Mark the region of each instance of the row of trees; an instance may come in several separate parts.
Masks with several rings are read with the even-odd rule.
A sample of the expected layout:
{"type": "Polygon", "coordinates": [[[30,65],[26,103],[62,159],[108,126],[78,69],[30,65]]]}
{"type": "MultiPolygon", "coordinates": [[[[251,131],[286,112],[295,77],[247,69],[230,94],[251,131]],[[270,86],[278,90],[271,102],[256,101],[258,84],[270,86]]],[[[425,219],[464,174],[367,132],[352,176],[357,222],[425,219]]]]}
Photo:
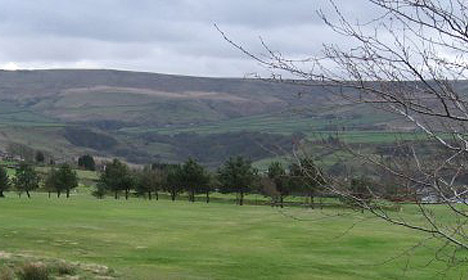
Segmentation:
{"type": "MultiPolygon", "coordinates": [[[[236,194],[236,203],[243,206],[245,196],[251,193],[262,194],[271,198],[272,205],[283,207],[285,197],[292,195],[305,197],[305,203],[314,208],[315,203],[314,198],[318,196],[336,196],[327,189],[327,181],[330,175],[323,172],[312,159],[305,157],[300,159],[286,167],[281,162],[272,162],[265,173],[261,174],[252,165],[250,161],[242,157],[232,157],[214,172],[209,171],[195,160],[190,158],[182,164],[167,164],[159,163],[148,166],[142,169],[132,169],[127,165],[117,159],[105,164],[93,194],[98,198],[102,198],[107,194],[112,194],[116,200],[122,195],[127,199],[132,195],[158,200],[160,192],[166,192],[173,201],[182,193],[186,194],[189,201],[194,202],[197,195],[204,195],[206,202],[210,202],[210,193],[215,192],[226,194],[236,194]]],[[[53,192],[59,197],[63,194],[70,198],[70,192],[78,186],[79,182],[76,172],[70,164],[63,164],[57,167],[53,166],[46,175],[41,176],[37,173],[32,165],[23,162],[19,166],[14,177],[10,179],[5,168],[0,168],[0,197],[4,197],[4,191],[13,188],[21,196],[24,192],[30,198],[30,192],[39,188],[48,192],[50,197],[53,192]]],[[[402,201],[408,201],[408,193],[395,193],[398,184],[386,177],[382,178],[392,185],[383,185],[367,177],[362,176],[358,178],[350,178],[348,189],[354,196],[366,199],[370,197],[370,193],[378,193],[382,198],[394,201],[397,197],[402,201]]],[[[348,203],[353,201],[342,199],[348,203]]]]}
{"type": "MultiPolygon", "coordinates": [[[[96,185],[96,189],[93,194],[98,198],[102,198],[107,194],[112,194],[116,200],[123,194],[126,200],[132,195],[158,200],[160,192],[168,193],[173,202],[182,193],[186,194],[189,201],[194,202],[197,195],[204,195],[206,202],[210,202],[210,193],[217,192],[228,194],[235,194],[237,204],[243,205],[245,196],[251,193],[262,194],[271,198],[272,205],[283,207],[285,197],[292,195],[306,197],[305,202],[314,208],[314,198],[318,195],[335,195],[327,191],[327,184],[324,172],[317,166],[313,160],[307,157],[302,158],[286,167],[281,162],[272,162],[264,174],[259,174],[258,170],[252,166],[250,161],[242,157],[232,157],[214,172],[211,172],[191,158],[182,164],[167,164],[157,163],[139,170],[133,170],[127,165],[117,159],[107,163],[96,185]]],[[[50,197],[53,192],[59,197],[63,194],[70,198],[70,192],[78,186],[79,182],[76,172],[70,164],[62,164],[58,168],[52,167],[46,175],[41,176],[37,173],[32,165],[23,162],[19,166],[14,177],[10,179],[5,168],[0,168],[0,197],[4,197],[4,191],[14,188],[20,197],[24,192],[30,198],[30,192],[39,188],[48,192],[50,197]]],[[[364,198],[369,197],[369,190],[375,192],[379,184],[363,177],[350,180],[349,189],[354,195],[364,198]]],[[[385,193],[379,189],[379,193],[385,193]]]]}
{"type": "MultiPolygon", "coordinates": [[[[210,200],[210,193],[216,191],[227,194],[236,194],[238,204],[243,206],[245,195],[254,192],[269,196],[275,204],[283,205],[284,198],[292,193],[310,198],[310,203],[313,204],[313,198],[324,182],[323,176],[312,160],[305,158],[291,165],[286,169],[280,162],[274,162],[270,165],[266,174],[260,175],[252,165],[250,161],[242,157],[233,157],[228,160],[215,172],[210,172],[195,160],[190,158],[183,164],[154,164],[141,170],[132,170],[128,165],[116,159],[106,164],[97,183],[94,195],[99,198],[103,198],[107,193],[112,193],[115,199],[119,198],[122,193],[127,200],[131,193],[151,199],[159,197],[159,192],[167,192],[173,201],[182,193],[186,193],[190,202],[195,202],[196,195],[204,194],[207,204],[210,200]]],[[[0,197],[4,197],[4,192],[10,189],[15,189],[20,197],[24,193],[31,198],[30,192],[40,188],[48,192],[50,197],[51,193],[55,192],[59,198],[64,193],[68,199],[71,191],[77,187],[79,183],[76,171],[68,164],[62,164],[57,168],[53,166],[43,178],[36,172],[33,165],[22,162],[17,169],[14,177],[10,179],[5,168],[0,167],[0,197]]]]}
{"type": "Polygon", "coordinates": [[[204,194],[207,204],[210,200],[210,193],[216,191],[227,194],[236,194],[236,200],[239,205],[243,205],[245,195],[254,192],[263,194],[272,198],[273,203],[283,206],[284,198],[291,194],[307,196],[311,205],[313,205],[313,199],[325,180],[321,171],[311,159],[305,158],[285,168],[280,162],[274,162],[269,166],[268,171],[265,175],[260,175],[250,162],[242,157],[233,157],[228,160],[215,172],[210,172],[196,161],[190,158],[184,164],[154,164],[139,171],[131,170],[127,165],[116,159],[107,164],[100,178],[94,195],[99,198],[103,198],[106,193],[112,193],[116,200],[123,193],[127,200],[132,191],[140,196],[144,196],[150,199],[159,198],[159,192],[167,192],[174,201],[180,193],[186,193],[189,201],[194,202],[196,195],[204,194]]]}

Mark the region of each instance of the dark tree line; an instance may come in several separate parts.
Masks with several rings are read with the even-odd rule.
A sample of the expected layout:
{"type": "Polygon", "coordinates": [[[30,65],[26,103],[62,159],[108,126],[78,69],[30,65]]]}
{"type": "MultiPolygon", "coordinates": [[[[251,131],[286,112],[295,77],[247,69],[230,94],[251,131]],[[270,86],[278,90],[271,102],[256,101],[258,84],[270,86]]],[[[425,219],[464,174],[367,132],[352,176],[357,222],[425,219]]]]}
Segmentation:
{"type": "MultiPolygon", "coordinates": [[[[173,202],[182,194],[186,194],[189,202],[195,202],[197,196],[203,195],[205,201],[209,204],[211,192],[236,195],[236,204],[241,205],[245,204],[245,197],[251,193],[262,194],[270,198],[272,206],[283,207],[285,198],[291,195],[305,197],[305,204],[314,208],[316,196],[331,195],[325,193],[326,175],[310,157],[301,158],[286,167],[281,162],[272,162],[265,173],[259,172],[248,159],[239,156],[230,158],[215,171],[210,171],[192,158],[181,164],[156,163],[137,170],[131,168],[123,162],[117,159],[106,163],[102,170],[93,195],[98,198],[104,198],[108,193],[118,200],[122,195],[126,200],[131,196],[145,197],[150,200],[159,199],[161,192],[167,193],[173,202]]],[[[5,168],[0,167],[0,197],[4,197],[4,192],[14,187],[20,197],[24,193],[31,198],[31,192],[39,188],[48,192],[50,198],[52,192],[60,198],[63,193],[69,199],[71,191],[77,187],[79,183],[77,173],[70,164],[63,164],[57,167],[52,167],[42,180],[31,164],[24,162],[18,166],[15,177],[10,179],[5,168]]],[[[350,181],[350,190],[358,195],[365,196],[369,188],[359,188],[357,182],[361,182],[366,178],[357,178],[350,181]]],[[[84,156],[79,159],[82,168],[94,167],[92,157],[84,156]]]]}
{"type": "Polygon", "coordinates": [[[212,189],[211,181],[211,176],[207,170],[195,160],[189,159],[183,164],[154,164],[139,171],[132,171],[127,165],[116,159],[106,165],[100,177],[95,195],[101,199],[107,192],[112,192],[115,199],[119,198],[120,193],[125,192],[125,198],[128,199],[130,193],[133,189],[137,195],[147,197],[148,199],[159,198],[159,192],[163,191],[168,192],[173,202],[180,193],[184,192],[188,193],[189,201],[194,202],[196,194],[204,193],[206,196],[206,201],[209,202],[209,194],[212,189]]]}
{"type": "Polygon", "coordinates": [[[252,193],[258,193],[270,197],[273,205],[283,206],[285,197],[292,194],[307,197],[307,203],[313,207],[315,195],[319,192],[325,181],[323,173],[315,164],[312,159],[304,158],[286,168],[279,162],[271,163],[266,174],[261,174],[253,166],[251,161],[239,156],[230,158],[213,173],[208,170],[194,159],[190,158],[182,164],[171,164],[157,163],[139,170],[132,170],[124,163],[116,159],[107,163],[101,175],[94,195],[99,198],[103,198],[107,194],[113,194],[114,198],[118,199],[122,192],[127,200],[131,194],[141,197],[145,197],[150,200],[154,199],[158,200],[160,192],[166,192],[174,202],[183,192],[187,195],[188,201],[195,202],[197,195],[204,195],[206,203],[210,203],[210,193],[236,194],[236,201],[237,205],[243,205],[245,196],[252,193]]]}
{"type": "Polygon", "coordinates": [[[291,164],[286,169],[281,162],[273,162],[269,165],[266,177],[262,178],[261,183],[261,191],[272,199],[272,205],[283,207],[284,205],[284,198],[292,194],[306,197],[306,204],[310,205],[313,209],[314,205],[314,198],[319,192],[323,192],[323,186],[327,183],[323,172],[315,163],[312,158],[304,157],[291,164]]]}

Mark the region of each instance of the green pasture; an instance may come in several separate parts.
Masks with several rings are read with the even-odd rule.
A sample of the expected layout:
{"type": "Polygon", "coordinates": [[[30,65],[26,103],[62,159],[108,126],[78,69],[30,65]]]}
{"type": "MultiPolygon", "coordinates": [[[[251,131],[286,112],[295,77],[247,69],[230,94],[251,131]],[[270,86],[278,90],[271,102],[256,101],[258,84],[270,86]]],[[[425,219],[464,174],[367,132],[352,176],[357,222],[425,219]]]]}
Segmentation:
{"type": "MultiPolygon", "coordinates": [[[[264,206],[238,206],[228,203],[191,203],[181,200],[174,202],[164,199],[153,201],[133,198],[127,201],[110,199],[98,200],[82,192],[67,199],[47,198],[46,194],[34,193],[32,199],[19,198],[13,193],[7,193],[7,198],[0,200],[0,251],[16,254],[22,253],[43,258],[63,259],[67,261],[109,266],[120,279],[386,279],[463,279],[466,269],[456,268],[445,273],[445,263],[433,261],[433,251],[439,244],[429,242],[413,250],[409,249],[427,237],[403,228],[392,226],[361,213],[341,209],[307,209],[298,207],[281,209],[264,206]]],[[[399,214],[413,220],[418,219],[412,206],[405,206],[399,214]]],[[[8,261],[0,257],[0,266],[8,261]]]]}
{"type": "Polygon", "coordinates": [[[27,108],[23,108],[8,102],[2,101],[0,104],[0,127],[6,126],[31,127],[45,127],[64,126],[61,124],[58,121],[39,113],[27,108]]]}
{"type": "Polygon", "coordinates": [[[154,132],[169,135],[180,133],[186,133],[193,132],[201,134],[224,133],[230,132],[249,131],[261,132],[277,134],[289,134],[297,132],[307,133],[322,130],[328,125],[344,126],[357,125],[366,125],[383,122],[389,120],[389,115],[362,116],[351,119],[328,119],[323,117],[311,116],[305,116],[300,114],[290,113],[288,114],[262,115],[258,115],[246,117],[241,117],[203,124],[189,125],[178,125],[159,127],[143,127],[124,128],[120,131],[131,133],[137,133],[154,132]]]}

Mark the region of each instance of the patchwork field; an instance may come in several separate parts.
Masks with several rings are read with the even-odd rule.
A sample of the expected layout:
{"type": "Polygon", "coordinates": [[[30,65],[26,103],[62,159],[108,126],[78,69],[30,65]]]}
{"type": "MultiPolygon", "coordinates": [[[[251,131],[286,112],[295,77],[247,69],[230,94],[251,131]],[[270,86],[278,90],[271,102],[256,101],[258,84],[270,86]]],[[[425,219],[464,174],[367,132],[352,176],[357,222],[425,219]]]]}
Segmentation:
{"type": "MultiPolygon", "coordinates": [[[[408,250],[424,237],[403,228],[394,227],[359,213],[335,209],[315,210],[296,208],[280,210],[265,206],[236,206],[229,203],[191,203],[184,201],[172,202],[168,200],[151,201],[136,199],[126,201],[109,199],[97,200],[84,193],[75,195],[70,199],[48,199],[46,195],[34,193],[32,199],[19,199],[12,193],[7,193],[8,197],[0,201],[0,268],[8,263],[8,258],[26,256],[80,263],[84,267],[96,265],[109,267],[114,277],[124,279],[459,279],[467,276],[464,271],[456,269],[444,274],[445,264],[436,262],[427,265],[433,258],[432,251],[437,244],[429,243],[414,250],[408,250]]],[[[401,213],[413,219],[411,206],[405,206],[401,213]]]]}
{"type": "Polygon", "coordinates": [[[118,157],[132,163],[145,164],[158,161],[181,162],[190,156],[197,158],[204,164],[213,168],[230,156],[244,155],[256,161],[278,156],[287,156],[293,149],[290,144],[298,138],[315,141],[340,132],[342,138],[350,143],[379,145],[392,143],[397,139],[414,140],[413,127],[397,116],[377,110],[364,104],[353,104],[329,94],[330,88],[303,86],[290,82],[279,83],[248,79],[219,79],[105,70],[45,70],[41,71],[0,71],[0,151],[7,151],[25,158],[31,157],[20,149],[10,150],[13,145],[42,151],[57,161],[70,161],[84,153],[106,158],[118,157]]]}

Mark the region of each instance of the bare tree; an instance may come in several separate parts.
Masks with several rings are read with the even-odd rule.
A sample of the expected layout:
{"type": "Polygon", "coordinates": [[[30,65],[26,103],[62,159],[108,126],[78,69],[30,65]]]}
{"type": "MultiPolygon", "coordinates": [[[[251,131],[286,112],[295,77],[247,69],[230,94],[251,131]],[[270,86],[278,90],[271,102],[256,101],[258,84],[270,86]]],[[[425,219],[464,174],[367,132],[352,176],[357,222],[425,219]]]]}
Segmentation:
{"type": "Polygon", "coordinates": [[[379,109],[394,113],[411,123],[415,129],[425,136],[424,143],[430,143],[432,155],[425,155],[418,152],[419,147],[415,142],[405,143],[401,142],[394,147],[405,150],[404,157],[393,156],[379,157],[374,154],[363,153],[347,144],[339,145],[362,162],[374,166],[378,172],[392,176],[402,190],[415,204],[420,214],[418,219],[408,219],[397,211],[391,211],[389,195],[381,189],[366,188],[366,194],[353,192],[344,180],[330,177],[325,185],[330,191],[390,223],[426,233],[443,242],[437,257],[445,256],[447,260],[457,259],[458,253],[468,249],[468,236],[466,232],[468,217],[467,207],[468,187],[461,179],[468,174],[467,162],[468,156],[468,95],[465,91],[468,67],[468,3],[463,0],[368,0],[376,9],[376,15],[374,19],[353,24],[344,15],[336,3],[329,1],[335,12],[332,18],[319,10],[319,15],[332,30],[347,38],[346,42],[354,42],[354,46],[346,48],[331,44],[324,46],[322,53],[299,59],[289,59],[283,54],[270,49],[267,43],[261,42],[266,54],[259,56],[253,54],[220,31],[227,41],[250,57],[271,70],[273,80],[282,81],[283,76],[293,77],[295,83],[324,87],[337,96],[350,102],[367,103],[379,109]],[[423,200],[437,200],[441,205],[435,206],[423,200]]]}

